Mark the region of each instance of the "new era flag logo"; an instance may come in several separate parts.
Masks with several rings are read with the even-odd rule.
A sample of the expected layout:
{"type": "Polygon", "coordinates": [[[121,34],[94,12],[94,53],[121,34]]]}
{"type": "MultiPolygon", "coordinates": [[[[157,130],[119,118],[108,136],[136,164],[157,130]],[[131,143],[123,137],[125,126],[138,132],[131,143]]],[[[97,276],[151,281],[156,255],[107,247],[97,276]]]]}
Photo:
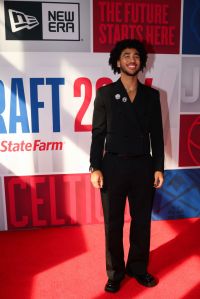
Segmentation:
{"type": "Polygon", "coordinates": [[[16,32],[26,28],[26,29],[30,30],[40,24],[34,16],[27,15],[22,12],[16,10],[10,9],[8,10],[9,14],[9,15],[11,27],[12,32],[16,32]]]}
{"type": "MultiPolygon", "coordinates": [[[[56,2],[48,2],[36,1],[30,0],[32,1],[4,1],[5,21],[6,40],[35,40],[42,41],[40,40],[75,41],[80,41],[80,46],[84,45],[83,41],[86,39],[80,38],[80,5],[79,0],[75,3],[69,2],[68,1],[62,2],[59,0],[56,2]]],[[[89,28],[85,32],[87,41],[89,33],[89,28]]],[[[78,49],[77,44],[73,47],[78,49]]],[[[88,2],[88,0],[81,0],[83,1],[88,2]]],[[[70,43],[69,48],[72,47],[70,43]]]]}

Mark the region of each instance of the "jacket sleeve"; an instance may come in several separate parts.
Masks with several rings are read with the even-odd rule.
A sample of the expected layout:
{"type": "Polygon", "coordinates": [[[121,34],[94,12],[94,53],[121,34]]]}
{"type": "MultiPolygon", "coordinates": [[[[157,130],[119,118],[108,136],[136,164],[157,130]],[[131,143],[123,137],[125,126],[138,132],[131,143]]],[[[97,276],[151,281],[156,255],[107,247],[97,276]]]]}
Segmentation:
{"type": "Polygon", "coordinates": [[[98,90],[96,96],[94,103],[94,107],[92,123],[92,139],[90,151],[90,166],[96,169],[101,169],[101,165],[103,156],[105,139],[106,135],[106,111],[104,103],[104,99],[101,93],[101,90],[98,90]]]}
{"type": "Polygon", "coordinates": [[[164,148],[163,131],[162,118],[160,102],[160,96],[158,91],[156,89],[154,98],[153,96],[153,101],[151,117],[150,132],[151,148],[154,165],[154,170],[157,171],[164,171],[164,148]]]}

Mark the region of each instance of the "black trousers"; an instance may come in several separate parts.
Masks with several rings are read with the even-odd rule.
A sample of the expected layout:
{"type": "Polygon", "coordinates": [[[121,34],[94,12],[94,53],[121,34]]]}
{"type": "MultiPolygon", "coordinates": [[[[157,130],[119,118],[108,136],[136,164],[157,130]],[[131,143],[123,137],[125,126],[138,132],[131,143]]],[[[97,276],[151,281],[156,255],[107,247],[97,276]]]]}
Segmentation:
{"type": "Polygon", "coordinates": [[[149,258],[150,236],[151,215],[154,191],[153,185],[154,179],[152,160],[151,156],[125,157],[121,157],[108,153],[106,153],[103,159],[103,163],[102,170],[104,178],[104,185],[101,190],[101,194],[104,217],[106,246],[106,267],[108,278],[115,280],[119,280],[124,277],[126,269],[130,271],[134,274],[143,274],[146,272],[149,258]],[[124,215],[125,205],[127,196],[128,198],[131,220],[129,241],[130,239],[130,245],[127,262],[124,261],[123,235],[124,215]]]}

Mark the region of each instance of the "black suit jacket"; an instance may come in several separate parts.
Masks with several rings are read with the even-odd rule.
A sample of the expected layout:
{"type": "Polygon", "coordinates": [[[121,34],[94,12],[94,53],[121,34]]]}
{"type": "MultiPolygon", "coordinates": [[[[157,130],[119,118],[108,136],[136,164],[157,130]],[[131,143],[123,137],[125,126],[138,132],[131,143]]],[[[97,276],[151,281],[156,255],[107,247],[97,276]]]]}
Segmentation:
{"type": "Polygon", "coordinates": [[[157,90],[142,84],[138,80],[138,88],[134,103],[131,102],[120,78],[119,80],[106,86],[100,88],[97,92],[94,104],[94,108],[92,126],[92,140],[90,154],[90,162],[92,167],[96,169],[101,169],[101,166],[104,150],[109,152],[136,155],[149,155],[151,151],[154,163],[154,170],[164,171],[164,147],[162,121],[159,92],[157,90]]]}

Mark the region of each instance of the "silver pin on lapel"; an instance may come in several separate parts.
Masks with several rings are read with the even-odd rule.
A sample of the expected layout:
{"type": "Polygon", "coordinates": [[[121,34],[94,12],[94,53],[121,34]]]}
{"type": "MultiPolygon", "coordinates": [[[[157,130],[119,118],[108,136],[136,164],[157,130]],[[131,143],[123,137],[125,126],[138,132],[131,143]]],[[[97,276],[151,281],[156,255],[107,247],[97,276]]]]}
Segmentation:
{"type": "Polygon", "coordinates": [[[122,100],[123,102],[127,102],[127,97],[123,97],[122,100]]]}
{"type": "Polygon", "coordinates": [[[120,94],[116,94],[115,97],[116,100],[118,100],[122,97],[121,96],[120,94]]]}

